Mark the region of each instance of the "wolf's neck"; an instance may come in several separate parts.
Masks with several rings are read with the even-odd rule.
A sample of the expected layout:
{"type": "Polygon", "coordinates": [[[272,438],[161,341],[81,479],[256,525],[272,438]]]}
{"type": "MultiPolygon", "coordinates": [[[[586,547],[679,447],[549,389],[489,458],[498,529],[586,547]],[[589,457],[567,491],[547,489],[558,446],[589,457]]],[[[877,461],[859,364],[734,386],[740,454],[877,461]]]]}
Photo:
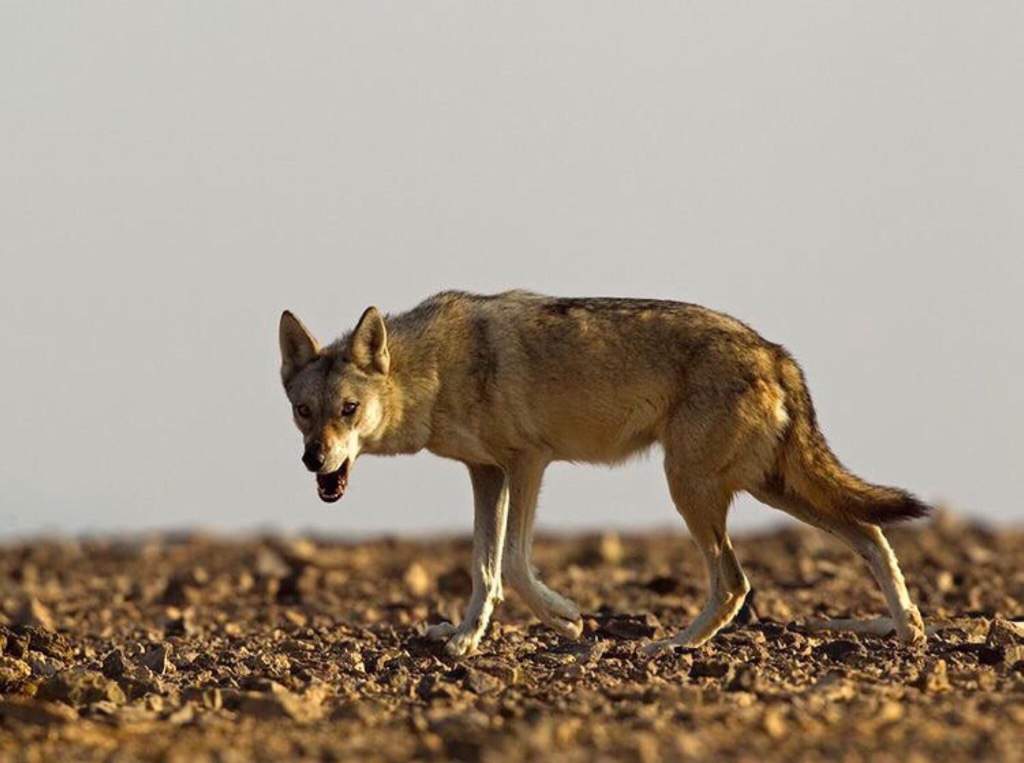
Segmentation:
{"type": "Polygon", "coordinates": [[[432,418],[439,391],[442,374],[439,346],[430,333],[432,327],[422,325],[410,327],[388,321],[388,344],[391,361],[391,366],[385,415],[378,437],[368,445],[367,451],[383,455],[414,453],[426,447],[432,428],[432,418]]]}

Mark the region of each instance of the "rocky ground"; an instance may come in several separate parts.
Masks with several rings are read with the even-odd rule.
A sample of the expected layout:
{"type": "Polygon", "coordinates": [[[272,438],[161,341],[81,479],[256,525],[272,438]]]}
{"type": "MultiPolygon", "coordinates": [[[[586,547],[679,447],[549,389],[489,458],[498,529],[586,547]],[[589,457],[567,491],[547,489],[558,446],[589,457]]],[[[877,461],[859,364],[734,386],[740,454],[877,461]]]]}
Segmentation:
{"type": "Polygon", "coordinates": [[[739,539],[736,548],[756,591],[754,616],[702,648],[646,660],[638,651],[646,640],[681,628],[700,606],[705,585],[697,553],[686,538],[672,535],[549,539],[538,542],[537,565],[552,587],[573,597],[586,613],[584,639],[566,642],[536,623],[510,594],[478,655],[454,661],[421,637],[422,623],[456,618],[469,590],[467,541],[346,543],[315,539],[261,538],[240,542],[190,535],[133,541],[42,542],[0,547],[0,761],[406,760],[841,760],[848,761],[1007,760],[1024,758],[1024,627],[1011,621],[1024,619],[1024,531],[988,530],[944,517],[927,526],[891,532],[915,599],[934,632],[921,650],[888,638],[814,634],[801,627],[811,616],[879,615],[883,602],[862,564],[831,540],[811,530],[793,529],[739,539]]]}

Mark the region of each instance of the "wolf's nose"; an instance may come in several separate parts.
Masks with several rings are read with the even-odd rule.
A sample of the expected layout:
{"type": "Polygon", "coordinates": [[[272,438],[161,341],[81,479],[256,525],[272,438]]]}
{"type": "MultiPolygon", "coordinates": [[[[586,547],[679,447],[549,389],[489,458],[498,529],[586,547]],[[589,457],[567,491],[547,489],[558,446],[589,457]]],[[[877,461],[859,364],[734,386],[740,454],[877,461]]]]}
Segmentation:
{"type": "Polygon", "coordinates": [[[304,453],[302,457],[302,461],[309,471],[317,471],[322,468],[325,462],[325,457],[321,443],[317,442],[312,442],[306,446],[304,453]]]}

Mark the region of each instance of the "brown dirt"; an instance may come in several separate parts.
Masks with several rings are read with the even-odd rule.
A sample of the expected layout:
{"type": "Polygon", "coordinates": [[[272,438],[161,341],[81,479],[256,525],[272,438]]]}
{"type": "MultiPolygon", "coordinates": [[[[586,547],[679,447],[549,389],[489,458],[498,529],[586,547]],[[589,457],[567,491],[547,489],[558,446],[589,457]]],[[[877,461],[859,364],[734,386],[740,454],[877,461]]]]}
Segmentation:
{"type": "Polygon", "coordinates": [[[720,635],[708,646],[648,660],[637,652],[644,639],[678,630],[700,607],[705,581],[690,541],[668,533],[638,537],[550,539],[538,542],[537,565],[552,587],[573,597],[587,613],[584,640],[564,641],[532,620],[511,594],[477,656],[451,660],[419,636],[423,622],[456,617],[469,589],[467,541],[343,543],[272,538],[235,542],[197,535],[140,541],[41,542],[0,548],[0,760],[486,760],[892,760],[1021,760],[1024,735],[1024,639],[1008,620],[1024,618],[1024,531],[987,530],[945,518],[926,528],[891,532],[913,593],[929,624],[940,628],[920,650],[886,638],[810,634],[800,626],[811,616],[878,615],[883,603],[863,565],[824,535],[798,528],[738,540],[738,553],[756,590],[756,619],[720,635]]]}

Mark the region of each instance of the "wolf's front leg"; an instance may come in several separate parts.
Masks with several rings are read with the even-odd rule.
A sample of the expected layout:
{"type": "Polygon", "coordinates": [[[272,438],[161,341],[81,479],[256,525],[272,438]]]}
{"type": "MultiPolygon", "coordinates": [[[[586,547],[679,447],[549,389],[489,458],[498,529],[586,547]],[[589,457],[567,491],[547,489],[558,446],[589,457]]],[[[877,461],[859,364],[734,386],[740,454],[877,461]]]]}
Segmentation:
{"type": "Polygon", "coordinates": [[[495,604],[502,600],[502,586],[501,582],[502,556],[508,513],[508,486],[505,474],[499,467],[469,465],[469,471],[473,487],[475,507],[471,597],[462,622],[457,627],[447,622],[428,627],[426,634],[429,639],[447,640],[445,651],[452,656],[462,656],[475,650],[486,630],[495,604]]]}
{"type": "Polygon", "coordinates": [[[547,462],[541,458],[524,456],[509,471],[510,491],[509,523],[503,565],[506,580],[541,621],[566,638],[579,639],[583,628],[581,614],[576,604],[553,591],[537,578],[531,563],[534,518],[542,478],[547,462]]]}

